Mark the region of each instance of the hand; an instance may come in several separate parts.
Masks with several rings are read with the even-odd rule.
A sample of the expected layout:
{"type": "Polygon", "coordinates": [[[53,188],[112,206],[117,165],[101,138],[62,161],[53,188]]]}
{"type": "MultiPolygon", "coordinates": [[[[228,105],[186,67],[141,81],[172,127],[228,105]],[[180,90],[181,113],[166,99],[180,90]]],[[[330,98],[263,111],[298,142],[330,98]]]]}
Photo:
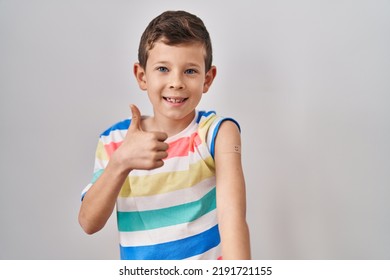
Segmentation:
{"type": "Polygon", "coordinates": [[[142,130],[141,123],[141,114],[138,108],[133,103],[130,107],[132,114],[132,119],[124,140],[120,146],[115,152],[113,156],[125,170],[129,172],[134,169],[151,170],[163,166],[163,159],[169,156],[167,152],[169,145],[164,142],[168,137],[166,133],[162,132],[147,132],[142,130]]]}

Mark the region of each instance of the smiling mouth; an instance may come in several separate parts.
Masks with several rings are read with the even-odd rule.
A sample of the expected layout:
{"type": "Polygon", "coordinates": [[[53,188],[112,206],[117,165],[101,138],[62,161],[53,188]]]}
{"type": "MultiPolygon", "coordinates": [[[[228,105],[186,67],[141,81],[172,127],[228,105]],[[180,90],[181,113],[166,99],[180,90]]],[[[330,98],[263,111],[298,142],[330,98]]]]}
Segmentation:
{"type": "Polygon", "coordinates": [[[164,99],[165,100],[171,103],[181,103],[185,102],[188,98],[175,98],[167,97],[163,97],[164,99]]]}

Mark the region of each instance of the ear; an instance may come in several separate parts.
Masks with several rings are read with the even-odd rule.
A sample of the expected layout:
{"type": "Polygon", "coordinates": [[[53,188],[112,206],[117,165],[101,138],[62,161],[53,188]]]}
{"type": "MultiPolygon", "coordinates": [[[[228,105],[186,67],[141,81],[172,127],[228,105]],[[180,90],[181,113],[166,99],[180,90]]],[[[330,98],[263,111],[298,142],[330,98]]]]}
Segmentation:
{"type": "Polygon", "coordinates": [[[217,72],[217,70],[215,66],[212,66],[206,74],[205,77],[205,79],[203,87],[203,93],[206,93],[209,89],[213,81],[216,76],[217,72]]]}
{"type": "Polygon", "coordinates": [[[135,63],[133,68],[133,72],[140,88],[142,90],[147,90],[146,75],[145,71],[142,66],[138,63],[135,63]]]}

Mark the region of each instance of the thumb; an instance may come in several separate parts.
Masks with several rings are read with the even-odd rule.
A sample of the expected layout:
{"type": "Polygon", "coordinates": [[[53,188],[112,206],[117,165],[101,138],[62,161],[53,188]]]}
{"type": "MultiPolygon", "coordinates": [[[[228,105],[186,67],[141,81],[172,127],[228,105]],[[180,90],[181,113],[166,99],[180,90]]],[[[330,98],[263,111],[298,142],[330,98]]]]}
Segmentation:
{"type": "Polygon", "coordinates": [[[132,113],[132,117],[130,125],[130,129],[131,128],[139,130],[142,130],[141,125],[141,115],[140,111],[136,105],[132,104],[131,103],[130,108],[132,113]]]}

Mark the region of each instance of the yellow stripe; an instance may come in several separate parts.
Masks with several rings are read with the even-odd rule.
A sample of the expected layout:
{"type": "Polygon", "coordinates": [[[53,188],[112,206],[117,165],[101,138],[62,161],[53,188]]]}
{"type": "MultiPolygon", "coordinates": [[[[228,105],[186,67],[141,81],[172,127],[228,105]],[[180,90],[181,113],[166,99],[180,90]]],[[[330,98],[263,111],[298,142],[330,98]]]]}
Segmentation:
{"type": "Polygon", "coordinates": [[[129,197],[132,195],[130,195],[131,193],[129,181],[129,177],[126,177],[126,179],[123,185],[119,194],[120,197],[129,197]]]}
{"type": "Polygon", "coordinates": [[[96,151],[96,158],[102,160],[108,160],[107,154],[105,150],[103,142],[100,140],[99,139],[96,151]]]}
{"type": "Polygon", "coordinates": [[[213,115],[206,118],[207,119],[202,119],[200,123],[199,124],[198,130],[198,134],[200,137],[202,141],[202,143],[206,143],[206,138],[208,130],[214,121],[217,117],[216,115],[213,115]]]}
{"type": "Polygon", "coordinates": [[[191,187],[206,179],[215,176],[215,168],[213,159],[211,156],[194,164],[189,165],[189,170],[172,172],[141,176],[132,176],[130,173],[130,182],[127,178],[119,194],[120,197],[141,196],[146,196],[160,194],[191,187]]]}

